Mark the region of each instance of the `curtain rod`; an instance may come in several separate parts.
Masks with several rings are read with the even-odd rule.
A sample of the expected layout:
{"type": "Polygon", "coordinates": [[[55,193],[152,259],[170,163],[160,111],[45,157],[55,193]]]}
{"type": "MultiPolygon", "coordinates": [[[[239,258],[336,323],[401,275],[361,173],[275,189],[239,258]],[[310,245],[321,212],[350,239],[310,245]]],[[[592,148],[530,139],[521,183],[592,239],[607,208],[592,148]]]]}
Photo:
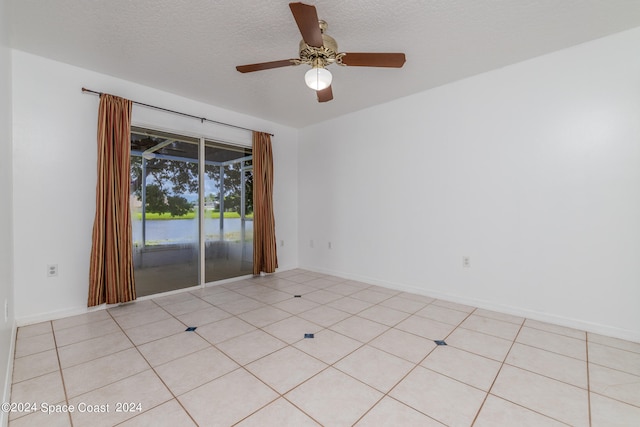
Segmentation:
{"type": "MultiPolygon", "coordinates": [[[[207,122],[213,123],[225,126],[249,131],[254,132],[255,130],[235,125],[217,121],[189,114],[152,105],[135,101],[130,101],[134,104],[158,110],[200,120],[202,123],[206,121],[207,122]]],[[[88,89],[83,87],[82,92],[86,92],[97,95],[101,95],[104,93],[88,89]]],[[[268,133],[270,136],[274,136],[274,134],[268,133]]]]}

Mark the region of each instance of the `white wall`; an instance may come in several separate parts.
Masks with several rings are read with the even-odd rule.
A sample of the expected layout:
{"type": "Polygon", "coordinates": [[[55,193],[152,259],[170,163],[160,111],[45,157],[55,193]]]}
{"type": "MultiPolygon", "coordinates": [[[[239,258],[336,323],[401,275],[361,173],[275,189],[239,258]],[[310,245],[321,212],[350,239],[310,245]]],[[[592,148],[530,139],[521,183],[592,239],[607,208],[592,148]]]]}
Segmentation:
{"type": "Polygon", "coordinates": [[[299,167],[300,265],[304,267],[584,329],[640,341],[640,55],[640,29],[635,29],[474,77],[300,130],[299,167]],[[462,256],[470,256],[471,268],[462,268],[462,256]]]}
{"type": "MultiPolygon", "coordinates": [[[[92,227],[95,210],[96,156],[96,132],[99,97],[81,93],[82,87],[118,95],[130,99],[245,127],[274,133],[273,144],[275,170],[274,197],[277,240],[285,240],[285,247],[279,247],[280,269],[297,267],[297,130],[193,101],[164,92],[14,50],[13,55],[14,140],[15,280],[15,310],[18,323],[24,324],[85,310],[88,288],[89,261],[92,227]],[[46,264],[59,264],[59,276],[46,278],[46,264]]],[[[252,134],[140,107],[134,106],[132,123],[158,127],[169,130],[194,133],[235,142],[250,142],[252,134]]]]}
{"type": "MultiPolygon", "coordinates": [[[[11,52],[9,47],[9,34],[8,30],[10,21],[8,14],[8,1],[0,0],[0,206],[0,270],[0,382],[2,401],[8,401],[11,373],[13,350],[14,315],[13,292],[13,236],[12,207],[13,203],[12,188],[12,93],[11,52]],[[5,319],[5,303],[8,307],[8,318],[5,319]]],[[[0,411],[0,425],[5,425],[8,421],[5,414],[0,411]]]]}

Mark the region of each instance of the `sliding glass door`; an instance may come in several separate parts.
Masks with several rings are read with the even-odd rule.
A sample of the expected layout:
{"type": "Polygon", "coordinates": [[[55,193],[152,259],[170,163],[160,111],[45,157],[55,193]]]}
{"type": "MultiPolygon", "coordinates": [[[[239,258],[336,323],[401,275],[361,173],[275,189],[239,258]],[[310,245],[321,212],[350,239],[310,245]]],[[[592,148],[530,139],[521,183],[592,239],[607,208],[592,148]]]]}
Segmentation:
{"type": "Polygon", "coordinates": [[[253,182],[251,149],[223,144],[206,140],[205,145],[205,178],[204,182],[205,196],[204,222],[205,248],[205,283],[252,273],[253,207],[252,194],[253,182]]]}
{"type": "Polygon", "coordinates": [[[222,144],[212,141],[141,128],[133,127],[131,138],[131,207],[134,247],[134,269],[138,297],[193,286],[206,282],[248,274],[252,272],[251,242],[252,224],[251,187],[251,149],[222,144]],[[200,158],[200,144],[204,144],[204,159],[200,158]],[[200,167],[204,173],[200,176],[200,167]]]}

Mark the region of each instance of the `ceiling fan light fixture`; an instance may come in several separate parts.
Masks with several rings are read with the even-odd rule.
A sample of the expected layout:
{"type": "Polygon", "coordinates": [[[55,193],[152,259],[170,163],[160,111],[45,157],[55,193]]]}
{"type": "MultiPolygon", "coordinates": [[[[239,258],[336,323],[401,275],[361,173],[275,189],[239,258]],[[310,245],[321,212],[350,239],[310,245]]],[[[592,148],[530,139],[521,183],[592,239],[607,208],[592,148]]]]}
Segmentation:
{"type": "Polygon", "coordinates": [[[325,89],[331,85],[332,79],[332,74],[326,69],[322,67],[315,67],[305,72],[305,82],[308,87],[316,91],[325,89]]]}
{"type": "Polygon", "coordinates": [[[295,58],[244,65],[236,66],[236,70],[241,73],[247,73],[304,64],[313,67],[305,73],[305,82],[307,86],[315,91],[318,102],[322,103],[333,100],[333,93],[331,85],[332,75],[325,67],[334,64],[350,67],[377,67],[402,68],[406,60],[405,53],[339,52],[336,40],[325,33],[328,26],[326,22],[318,19],[316,8],[317,7],[299,2],[292,2],[289,6],[302,38],[299,44],[299,57],[295,58]]]}

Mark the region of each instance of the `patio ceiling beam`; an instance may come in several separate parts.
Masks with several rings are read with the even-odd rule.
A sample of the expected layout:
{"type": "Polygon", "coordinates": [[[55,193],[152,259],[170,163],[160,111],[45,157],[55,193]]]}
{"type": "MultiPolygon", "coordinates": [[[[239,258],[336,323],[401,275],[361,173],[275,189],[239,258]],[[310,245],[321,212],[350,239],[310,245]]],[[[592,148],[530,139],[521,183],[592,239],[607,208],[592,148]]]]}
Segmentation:
{"type": "Polygon", "coordinates": [[[142,152],[142,156],[146,159],[151,159],[155,157],[156,157],[155,152],[174,142],[175,141],[171,139],[167,139],[162,142],[161,142],[154,146],[142,152]]]}
{"type": "Polygon", "coordinates": [[[250,160],[252,160],[252,155],[248,156],[236,159],[227,161],[222,163],[222,165],[228,166],[233,164],[250,160]]]}
{"type": "MultiPolygon", "coordinates": [[[[191,163],[198,163],[198,160],[190,158],[170,155],[160,154],[154,154],[151,156],[144,157],[148,150],[142,152],[138,150],[132,150],[131,153],[132,156],[139,156],[143,157],[148,160],[155,158],[156,159],[170,160],[186,162],[191,163]]],[[[205,165],[212,166],[226,166],[243,161],[251,160],[253,156],[245,156],[245,157],[230,161],[222,162],[209,161],[205,160],[205,165]]]]}
{"type": "MultiPolygon", "coordinates": [[[[161,154],[156,154],[152,157],[155,159],[169,160],[178,161],[189,163],[198,163],[199,160],[185,157],[176,156],[161,154]]],[[[223,164],[219,162],[209,161],[205,161],[205,165],[214,166],[219,166],[223,164]]],[[[132,156],[143,156],[143,152],[141,152],[136,150],[132,150],[131,153],[132,156]]]]}

